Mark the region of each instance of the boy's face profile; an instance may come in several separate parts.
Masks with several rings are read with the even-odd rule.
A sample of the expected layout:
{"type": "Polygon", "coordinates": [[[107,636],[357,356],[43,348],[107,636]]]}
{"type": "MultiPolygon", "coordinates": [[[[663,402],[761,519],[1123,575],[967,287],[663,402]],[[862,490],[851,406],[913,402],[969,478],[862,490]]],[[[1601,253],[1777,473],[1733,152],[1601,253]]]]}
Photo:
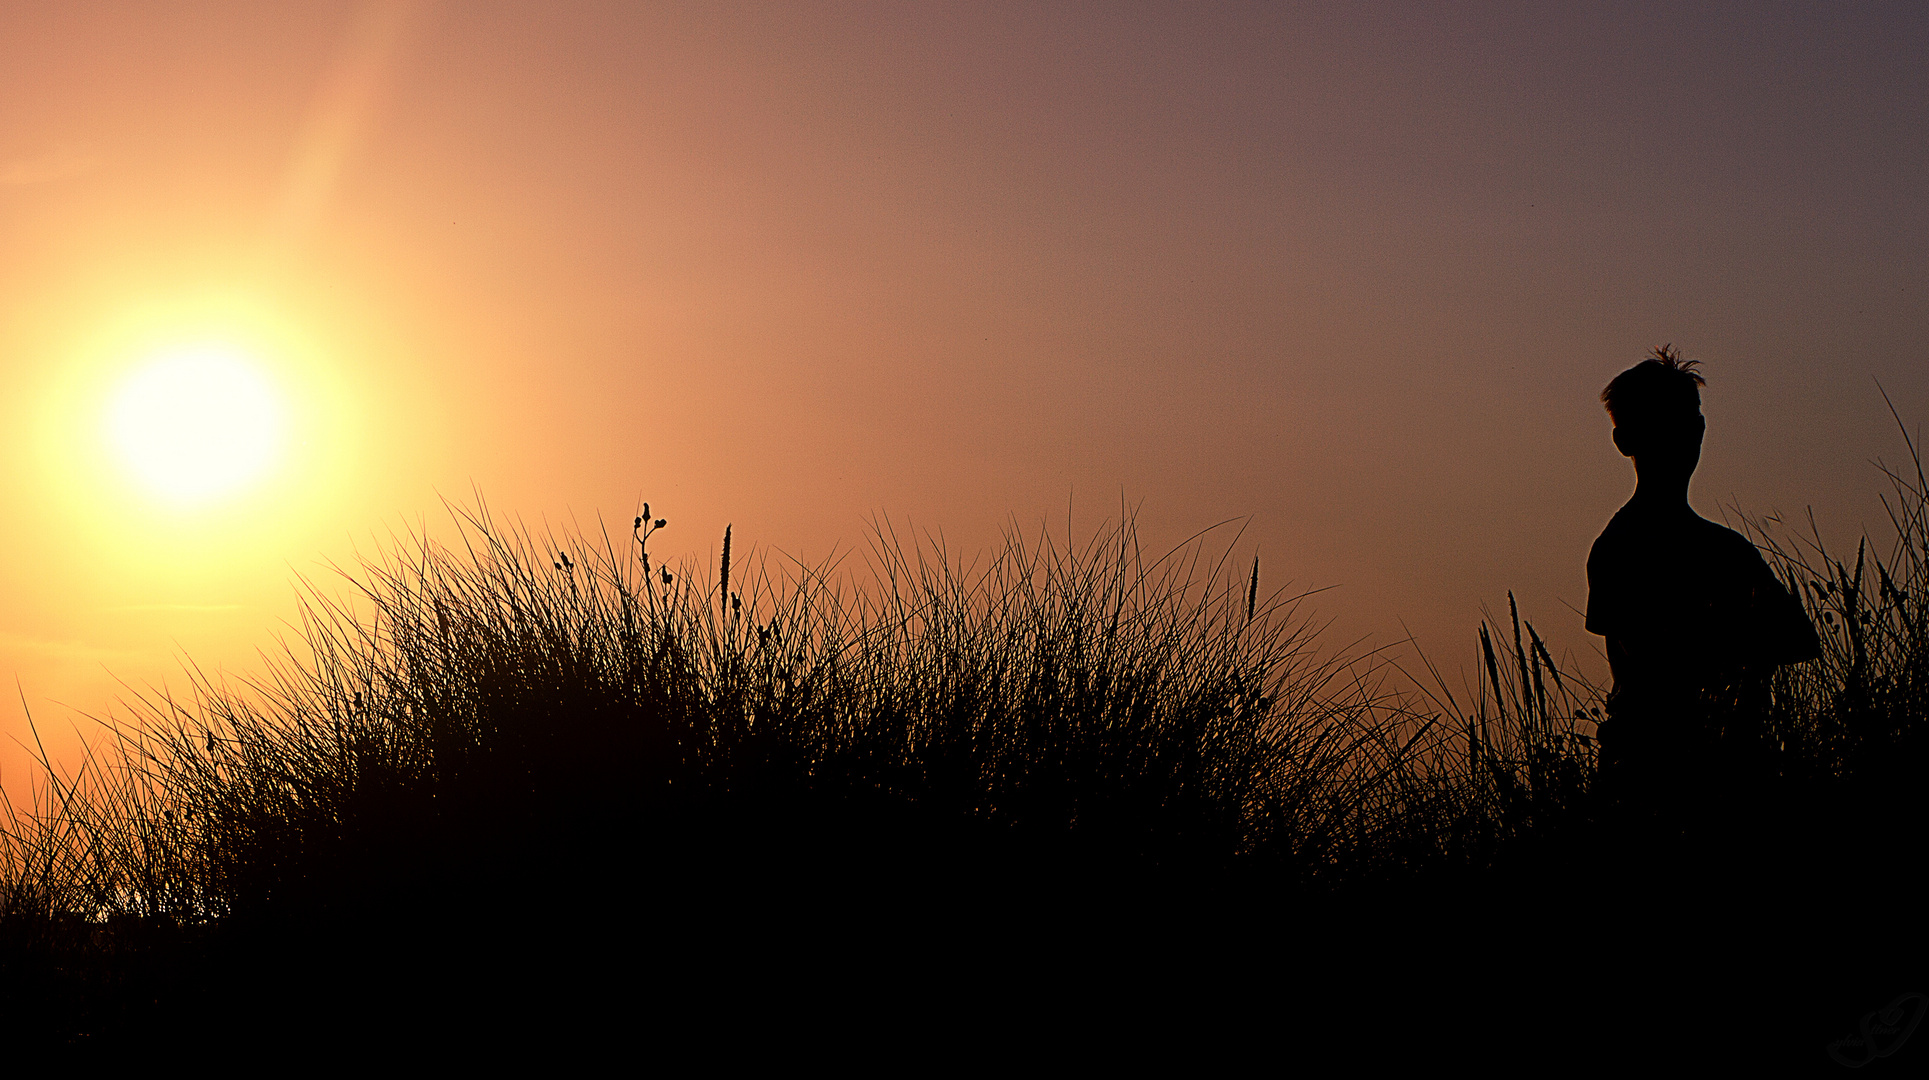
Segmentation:
{"type": "Polygon", "coordinates": [[[1613,430],[1613,442],[1622,454],[1633,459],[1638,473],[1649,475],[1664,473],[1683,475],[1692,473],[1697,466],[1705,431],[1705,419],[1697,407],[1679,408],[1665,412],[1655,411],[1617,423],[1613,430]]]}
{"type": "Polygon", "coordinates": [[[1634,461],[1638,492],[1653,497],[1679,485],[1685,498],[1685,486],[1698,464],[1705,427],[1698,390],[1706,382],[1696,370],[1698,361],[1684,360],[1669,344],[1653,349],[1649,358],[1617,375],[1602,392],[1601,399],[1615,425],[1612,436],[1618,451],[1634,461]]]}

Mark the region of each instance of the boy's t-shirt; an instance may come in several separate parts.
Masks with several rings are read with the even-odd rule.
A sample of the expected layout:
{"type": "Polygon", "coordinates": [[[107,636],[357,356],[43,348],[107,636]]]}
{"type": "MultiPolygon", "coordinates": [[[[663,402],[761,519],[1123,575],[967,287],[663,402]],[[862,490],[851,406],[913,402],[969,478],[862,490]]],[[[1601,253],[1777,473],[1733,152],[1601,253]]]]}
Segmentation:
{"type": "Polygon", "coordinates": [[[1723,686],[1742,669],[1798,661],[1818,655],[1815,632],[1799,602],[1777,580],[1753,544],[1735,531],[1704,519],[1683,503],[1656,509],[1630,502],[1615,515],[1593,546],[1588,562],[1587,630],[1605,636],[1615,684],[1611,702],[1618,707],[1686,705],[1703,692],[1723,686]]]}

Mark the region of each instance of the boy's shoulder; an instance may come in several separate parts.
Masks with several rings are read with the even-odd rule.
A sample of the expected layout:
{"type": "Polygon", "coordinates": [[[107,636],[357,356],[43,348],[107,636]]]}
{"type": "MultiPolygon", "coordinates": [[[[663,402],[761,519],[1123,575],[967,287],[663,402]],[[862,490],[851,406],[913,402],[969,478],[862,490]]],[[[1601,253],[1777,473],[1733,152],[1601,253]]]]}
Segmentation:
{"type": "Polygon", "coordinates": [[[1589,592],[1585,623],[1590,632],[1609,635],[1622,631],[1641,617],[1685,603],[1690,596],[1734,596],[1772,577],[1758,549],[1737,531],[1705,519],[1685,508],[1658,513],[1630,504],[1617,513],[1594,543],[1587,562],[1589,592]]]}
{"type": "Polygon", "coordinates": [[[1589,563],[1637,555],[1649,558],[1665,557],[1672,559],[1760,559],[1756,546],[1737,531],[1707,519],[1687,509],[1677,512],[1654,513],[1631,502],[1615,514],[1594,543],[1590,553],[1589,563]]]}

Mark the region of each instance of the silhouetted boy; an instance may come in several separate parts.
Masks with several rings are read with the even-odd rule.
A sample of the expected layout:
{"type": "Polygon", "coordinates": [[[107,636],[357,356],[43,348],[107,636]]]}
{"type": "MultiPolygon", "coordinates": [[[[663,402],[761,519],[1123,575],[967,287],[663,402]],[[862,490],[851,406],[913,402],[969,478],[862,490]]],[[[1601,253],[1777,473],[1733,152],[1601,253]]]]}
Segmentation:
{"type": "Polygon", "coordinates": [[[1759,740],[1767,674],[1777,665],[1811,659],[1820,653],[1816,633],[1798,601],[1777,580],[1753,545],[1738,533],[1698,516],[1687,501],[1689,481],[1698,463],[1705,428],[1696,365],[1665,346],[1609,383],[1601,397],[1614,423],[1613,443],[1636,466],[1637,491],[1596,540],[1588,561],[1589,593],[1585,628],[1604,637],[1614,681],[1606,719],[1599,727],[1603,785],[1611,801],[1658,813],[1684,809],[1684,803],[1716,794],[1710,787],[1739,749],[1759,740]]]}

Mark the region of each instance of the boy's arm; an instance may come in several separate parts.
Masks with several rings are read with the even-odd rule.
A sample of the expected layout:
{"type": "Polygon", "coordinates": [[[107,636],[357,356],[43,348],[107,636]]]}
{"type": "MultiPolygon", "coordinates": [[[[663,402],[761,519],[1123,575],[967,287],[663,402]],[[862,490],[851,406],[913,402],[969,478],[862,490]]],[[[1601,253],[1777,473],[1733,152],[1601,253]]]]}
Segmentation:
{"type": "Polygon", "coordinates": [[[1611,559],[1602,542],[1598,539],[1591,549],[1587,564],[1587,575],[1589,586],[1584,623],[1586,631],[1597,635],[1608,636],[1617,634],[1621,620],[1616,601],[1621,591],[1610,568],[1611,559]]]}
{"type": "Polygon", "coordinates": [[[1589,587],[1584,624],[1587,631],[1605,638],[1604,646],[1613,678],[1613,691],[1610,697],[1610,711],[1621,699],[1635,677],[1636,664],[1629,654],[1627,631],[1627,589],[1624,575],[1604,534],[1591,549],[1587,565],[1589,587]]]}
{"type": "Polygon", "coordinates": [[[1757,552],[1753,604],[1757,625],[1756,637],[1762,660],[1775,665],[1794,663],[1814,659],[1820,655],[1819,639],[1814,625],[1799,599],[1784,586],[1757,552]]]}

